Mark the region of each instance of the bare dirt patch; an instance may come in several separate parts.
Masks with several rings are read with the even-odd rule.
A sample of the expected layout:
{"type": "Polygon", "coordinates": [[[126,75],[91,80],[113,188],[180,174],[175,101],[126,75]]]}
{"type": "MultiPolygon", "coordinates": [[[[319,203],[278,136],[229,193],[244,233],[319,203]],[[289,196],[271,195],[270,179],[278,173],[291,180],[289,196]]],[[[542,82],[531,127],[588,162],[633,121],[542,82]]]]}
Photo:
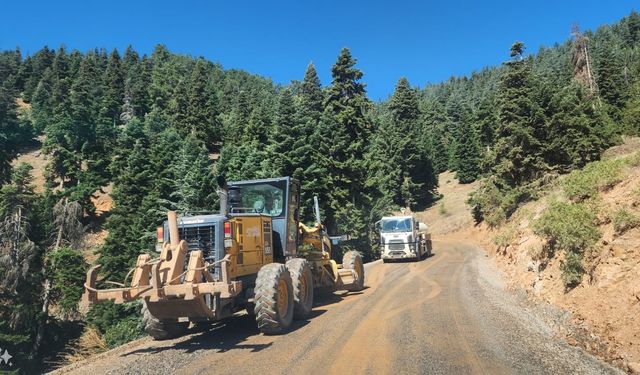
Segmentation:
{"type": "Polygon", "coordinates": [[[419,212],[415,213],[416,217],[427,224],[431,233],[436,237],[447,235],[473,225],[473,220],[466,203],[469,193],[473,191],[477,186],[478,182],[467,184],[460,184],[456,178],[454,172],[444,172],[439,175],[439,186],[438,191],[443,197],[434,203],[434,205],[424,212],[419,212]]]}
{"type": "Polygon", "coordinates": [[[45,169],[48,161],[46,155],[41,150],[41,144],[44,140],[44,138],[39,136],[37,140],[34,144],[25,146],[20,149],[16,158],[12,163],[12,167],[24,162],[29,164],[34,168],[31,172],[35,192],[40,193],[44,191],[45,183],[45,169]]]}

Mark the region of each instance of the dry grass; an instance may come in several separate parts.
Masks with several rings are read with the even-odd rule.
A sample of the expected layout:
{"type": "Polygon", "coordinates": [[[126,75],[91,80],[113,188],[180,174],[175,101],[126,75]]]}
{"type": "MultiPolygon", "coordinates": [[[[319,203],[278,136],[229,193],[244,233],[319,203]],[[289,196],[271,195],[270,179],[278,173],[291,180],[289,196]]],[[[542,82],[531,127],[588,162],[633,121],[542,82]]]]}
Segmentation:
{"type": "Polygon", "coordinates": [[[56,367],[61,366],[65,366],[88,358],[98,353],[106,351],[109,348],[96,329],[91,327],[86,327],[82,335],[68,346],[65,354],[64,354],[59,362],[54,364],[56,367]]]}

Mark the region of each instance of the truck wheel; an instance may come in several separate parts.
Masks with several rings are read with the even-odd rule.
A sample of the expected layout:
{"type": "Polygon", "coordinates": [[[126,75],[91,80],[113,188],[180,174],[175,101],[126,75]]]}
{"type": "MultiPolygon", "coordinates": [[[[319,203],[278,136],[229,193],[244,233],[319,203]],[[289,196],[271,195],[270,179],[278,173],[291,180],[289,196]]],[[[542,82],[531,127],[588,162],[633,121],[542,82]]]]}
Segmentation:
{"type": "Polygon", "coordinates": [[[144,300],[141,312],[142,312],[142,321],[145,332],[155,340],[165,340],[181,336],[185,334],[188,328],[189,324],[188,322],[168,322],[162,321],[153,316],[149,310],[145,301],[144,300]]]}
{"type": "Polygon", "coordinates": [[[347,290],[352,291],[361,291],[364,287],[364,278],[365,276],[363,262],[360,253],[353,251],[349,251],[343,255],[343,269],[349,269],[354,270],[356,275],[356,279],[352,286],[348,287],[347,290]]]}
{"type": "Polygon", "coordinates": [[[288,329],[292,322],[293,316],[293,307],[294,303],[291,276],[285,265],[276,263],[271,263],[264,266],[259,270],[256,281],[255,292],[255,318],[259,329],[265,334],[277,334],[282,333],[288,329]]]}
{"type": "Polygon", "coordinates": [[[427,242],[427,257],[431,257],[432,255],[432,242],[433,241],[429,240],[427,242]]]}
{"type": "Polygon", "coordinates": [[[290,259],[285,265],[291,274],[292,282],[294,305],[294,319],[305,319],[311,312],[313,305],[314,293],[313,276],[308,261],[301,258],[290,259]]]}

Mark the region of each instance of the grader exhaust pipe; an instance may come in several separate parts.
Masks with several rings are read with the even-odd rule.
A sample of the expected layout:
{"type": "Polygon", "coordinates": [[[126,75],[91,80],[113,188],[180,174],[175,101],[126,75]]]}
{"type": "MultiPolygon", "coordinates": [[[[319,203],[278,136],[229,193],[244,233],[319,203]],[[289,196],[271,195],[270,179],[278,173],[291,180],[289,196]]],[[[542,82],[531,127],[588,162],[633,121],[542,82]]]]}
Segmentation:
{"type": "Polygon", "coordinates": [[[177,247],[180,242],[178,226],[177,217],[177,213],[174,211],[168,211],[167,215],[168,219],[169,231],[170,243],[172,247],[177,247]]]}

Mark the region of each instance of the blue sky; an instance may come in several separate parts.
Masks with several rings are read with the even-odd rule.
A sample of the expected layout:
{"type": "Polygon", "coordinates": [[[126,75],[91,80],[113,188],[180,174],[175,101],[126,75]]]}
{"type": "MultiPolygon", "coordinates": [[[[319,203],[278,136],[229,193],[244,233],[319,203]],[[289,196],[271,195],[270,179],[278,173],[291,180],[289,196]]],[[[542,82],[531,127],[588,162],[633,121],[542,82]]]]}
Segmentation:
{"type": "Polygon", "coordinates": [[[511,43],[516,40],[524,41],[530,52],[566,39],[573,23],[578,22],[584,30],[616,21],[640,5],[637,0],[583,1],[436,1],[274,1],[142,1],[128,0],[86,1],[10,1],[2,4],[2,20],[0,24],[0,49],[20,47],[23,52],[33,53],[44,45],[56,47],[61,44],[84,51],[97,47],[117,48],[122,52],[130,43],[141,53],[150,53],[156,43],[164,43],[173,52],[202,56],[220,63],[226,68],[237,68],[272,78],[278,84],[302,78],[308,62],[313,61],[324,84],[330,83],[330,69],[342,47],[350,48],[362,71],[369,95],[374,100],[383,99],[390,95],[399,77],[406,76],[412,85],[423,86],[429,82],[439,82],[451,76],[468,74],[485,66],[499,64],[506,59],[511,43]]]}

